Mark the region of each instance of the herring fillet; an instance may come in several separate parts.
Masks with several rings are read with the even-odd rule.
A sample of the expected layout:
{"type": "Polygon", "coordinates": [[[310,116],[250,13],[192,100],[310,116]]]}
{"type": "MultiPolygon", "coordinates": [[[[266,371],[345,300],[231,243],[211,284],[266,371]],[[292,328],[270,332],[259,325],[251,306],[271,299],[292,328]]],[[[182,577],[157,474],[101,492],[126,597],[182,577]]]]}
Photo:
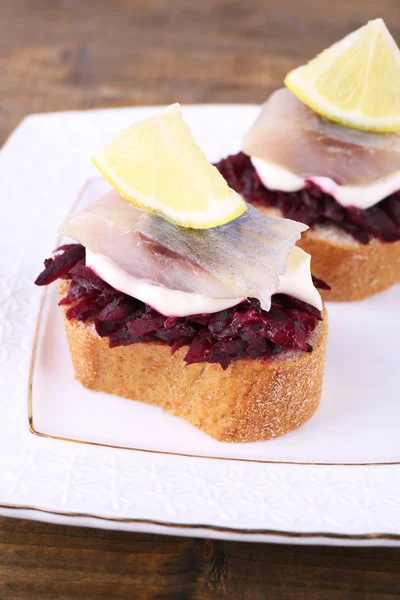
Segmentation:
{"type": "Polygon", "coordinates": [[[140,221],[153,216],[124,200],[116,191],[112,190],[97,199],[62,225],[59,229],[63,234],[76,240],[93,252],[106,256],[128,273],[145,281],[183,292],[196,292],[216,298],[239,298],[239,290],[233,290],[210,275],[204,270],[193,264],[184,257],[172,252],[140,234],[140,221]]]}
{"type": "Polygon", "coordinates": [[[259,299],[262,308],[269,311],[271,304],[271,297],[277,290],[279,276],[286,271],[286,260],[296,242],[308,227],[300,223],[267,215],[250,206],[244,214],[230,223],[207,230],[198,230],[179,227],[161,217],[142,210],[125,201],[114,190],[105,194],[62,225],[60,229],[63,234],[76,240],[93,252],[105,255],[130,274],[157,285],[186,292],[198,293],[216,298],[237,298],[250,297],[259,299]]]}
{"type": "Polygon", "coordinates": [[[331,122],[320,116],[302,102],[285,87],[274,92],[264,104],[260,115],[248,132],[244,144],[245,154],[270,162],[287,169],[302,178],[321,176],[328,177],[340,185],[366,185],[394,172],[400,170],[400,132],[388,133],[370,133],[350,129],[331,122]]]}

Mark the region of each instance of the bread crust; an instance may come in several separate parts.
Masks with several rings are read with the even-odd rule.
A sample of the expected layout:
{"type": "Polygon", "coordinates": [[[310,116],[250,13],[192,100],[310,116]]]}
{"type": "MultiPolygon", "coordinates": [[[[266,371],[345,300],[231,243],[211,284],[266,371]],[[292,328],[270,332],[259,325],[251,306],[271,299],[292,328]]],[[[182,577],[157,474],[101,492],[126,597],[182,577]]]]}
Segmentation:
{"type": "MultiPolygon", "coordinates": [[[[68,321],[65,317],[67,308],[63,307],[65,327],[76,378],[87,388],[145,402],[162,408],[173,414],[186,420],[217,440],[229,442],[240,442],[265,440],[282,435],[301,426],[313,415],[319,404],[322,388],[328,328],[326,311],[323,320],[317,327],[310,341],[314,348],[312,352],[291,351],[267,360],[240,359],[232,362],[225,371],[217,364],[204,363],[188,365],[182,360],[188,348],[182,348],[172,355],[169,347],[160,342],[138,343],[129,346],[110,349],[106,338],[100,338],[91,322],[68,321]]],[[[61,281],[61,296],[66,295],[68,282],[61,281]]]]}
{"type": "MultiPolygon", "coordinates": [[[[389,288],[400,281],[400,241],[389,243],[385,243],[375,239],[367,245],[362,244],[335,226],[316,226],[303,233],[298,245],[312,256],[311,266],[312,274],[326,282],[332,287],[330,291],[321,290],[321,295],[324,301],[359,301],[389,288]]],[[[272,214],[283,216],[277,209],[259,205],[255,205],[259,210],[272,214]]]]}

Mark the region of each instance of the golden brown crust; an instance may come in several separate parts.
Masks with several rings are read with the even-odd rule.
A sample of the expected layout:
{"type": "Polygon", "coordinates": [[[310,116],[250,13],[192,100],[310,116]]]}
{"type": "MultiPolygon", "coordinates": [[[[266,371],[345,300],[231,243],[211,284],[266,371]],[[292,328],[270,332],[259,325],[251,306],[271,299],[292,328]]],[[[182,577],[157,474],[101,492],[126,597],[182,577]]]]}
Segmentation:
{"type": "MultiPolygon", "coordinates": [[[[92,325],[73,320],[67,321],[64,307],[64,322],[76,377],[87,388],[146,402],[163,408],[176,416],[183,418],[217,440],[235,442],[264,440],[284,434],[303,425],[312,415],[318,406],[321,394],[325,359],[328,327],[326,313],[323,322],[318,325],[311,340],[314,350],[310,353],[298,351],[275,357],[268,361],[244,359],[232,362],[225,371],[218,365],[209,363],[186,365],[182,359],[188,349],[182,348],[172,355],[169,347],[159,342],[134,344],[126,347],[109,348],[107,339],[99,338],[92,325]]],[[[65,295],[68,284],[61,282],[61,294],[65,295]]]]}
{"type": "Polygon", "coordinates": [[[358,301],[392,287],[395,283],[400,282],[400,241],[389,243],[374,241],[367,245],[358,244],[353,246],[341,245],[329,240],[314,236],[312,232],[307,230],[298,244],[312,256],[311,268],[314,275],[326,281],[332,287],[331,291],[322,291],[321,295],[325,301],[358,301]]]}
{"type": "MultiPolygon", "coordinates": [[[[313,275],[327,282],[332,287],[331,291],[321,291],[321,295],[324,301],[353,301],[362,300],[376,293],[384,291],[400,281],[400,241],[386,244],[375,239],[366,246],[352,239],[346,240],[340,239],[340,229],[338,238],[331,234],[332,228],[324,235],[325,231],[322,227],[315,230],[307,230],[297,244],[312,256],[311,268],[313,275]]],[[[260,205],[256,207],[261,211],[277,214],[276,209],[271,209],[260,205]]]]}

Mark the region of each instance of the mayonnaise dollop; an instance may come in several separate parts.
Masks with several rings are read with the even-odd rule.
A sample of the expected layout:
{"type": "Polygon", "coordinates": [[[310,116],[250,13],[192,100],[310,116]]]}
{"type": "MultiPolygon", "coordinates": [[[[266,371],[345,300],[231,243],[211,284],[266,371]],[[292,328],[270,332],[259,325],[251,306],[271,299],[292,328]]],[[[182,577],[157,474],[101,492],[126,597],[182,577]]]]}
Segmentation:
{"type": "Polygon", "coordinates": [[[272,190],[287,192],[293,192],[298,191],[306,187],[307,182],[312,182],[324,192],[333,196],[338,203],[345,207],[353,206],[364,210],[369,208],[400,189],[400,170],[379,178],[372,183],[365,185],[340,185],[328,177],[317,176],[302,178],[291,171],[276,164],[261,159],[256,157],[251,157],[251,161],[258,175],[264,186],[272,190]]]}
{"type": "MultiPolygon", "coordinates": [[[[122,269],[107,257],[101,254],[94,253],[86,249],[86,265],[92,269],[98,276],[114,288],[151,306],[165,316],[187,316],[196,314],[217,312],[239,304],[245,298],[211,298],[200,294],[183,292],[178,290],[171,290],[134,277],[122,269]]],[[[310,267],[311,257],[301,249],[295,246],[287,260],[287,268],[285,274],[279,277],[279,283],[276,293],[285,293],[310,304],[320,310],[322,309],[322,301],[319,293],[312,282],[310,267]]]]}

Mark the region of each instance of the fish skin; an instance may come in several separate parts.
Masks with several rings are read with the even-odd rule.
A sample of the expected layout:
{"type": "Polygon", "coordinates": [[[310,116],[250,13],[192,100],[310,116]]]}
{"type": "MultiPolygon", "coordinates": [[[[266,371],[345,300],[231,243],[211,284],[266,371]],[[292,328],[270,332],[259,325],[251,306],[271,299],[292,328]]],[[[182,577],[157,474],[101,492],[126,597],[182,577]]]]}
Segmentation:
{"type": "Polygon", "coordinates": [[[281,88],[274,92],[264,104],[261,113],[247,134],[244,144],[244,153],[278,165],[305,179],[318,176],[328,177],[340,185],[365,185],[373,182],[379,178],[400,170],[400,132],[388,133],[373,133],[358,131],[335,124],[320,116],[302,102],[287,88],[281,88]]]}
{"type": "Polygon", "coordinates": [[[304,224],[267,215],[250,206],[244,214],[230,223],[207,230],[181,228],[158,216],[138,208],[121,198],[113,189],[99,198],[61,226],[60,230],[63,234],[76,240],[93,252],[105,255],[130,274],[143,280],[175,290],[202,294],[215,298],[233,298],[254,297],[260,300],[262,308],[269,310],[272,296],[278,285],[278,277],[286,271],[286,260],[296,242],[307,228],[304,224]]]}

